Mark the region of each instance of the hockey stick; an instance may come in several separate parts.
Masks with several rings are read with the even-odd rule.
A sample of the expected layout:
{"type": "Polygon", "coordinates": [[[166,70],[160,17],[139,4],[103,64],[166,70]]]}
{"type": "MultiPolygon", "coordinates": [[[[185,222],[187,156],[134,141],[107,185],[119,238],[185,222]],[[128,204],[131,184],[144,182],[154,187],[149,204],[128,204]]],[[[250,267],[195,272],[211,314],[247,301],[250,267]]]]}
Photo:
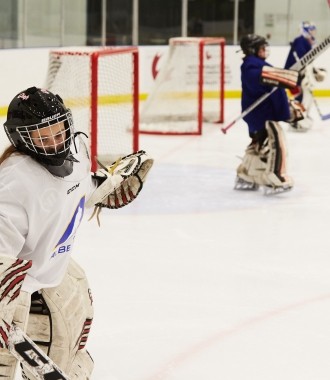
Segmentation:
{"type": "Polygon", "coordinates": [[[13,356],[29,371],[39,380],[71,380],[28,336],[17,326],[14,323],[10,328],[8,338],[8,349],[13,356]]]}
{"type": "MultiPolygon", "coordinates": [[[[330,35],[327,38],[307,53],[298,61],[290,67],[290,70],[295,70],[301,73],[305,69],[307,65],[311,63],[329,47],[330,43],[330,35]]],[[[266,93],[259,98],[247,108],[237,117],[229,124],[225,127],[220,129],[225,135],[228,129],[229,129],[253,110],[267,98],[279,88],[275,86],[270,92],[266,93]]]]}

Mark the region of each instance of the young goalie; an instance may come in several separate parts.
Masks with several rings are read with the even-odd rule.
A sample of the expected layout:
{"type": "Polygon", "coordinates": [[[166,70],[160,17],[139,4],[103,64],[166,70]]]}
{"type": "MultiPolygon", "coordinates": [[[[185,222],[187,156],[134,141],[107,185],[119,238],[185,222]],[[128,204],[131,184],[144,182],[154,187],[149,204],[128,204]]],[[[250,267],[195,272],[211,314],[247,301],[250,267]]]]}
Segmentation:
{"type": "Polygon", "coordinates": [[[242,161],[237,170],[235,189],[240,190],[255,190],[262,186],[266,187],[266,192],[281,192],[293,188],[293,182],[287,173],[287,165],[286,161],[287,151],[283,130],[279,122],[298,120],[303,117],[303,111],[300,105],[294,102],[290,103],[283,87],[294,87],[298,79],[298,73],[294,71],[274,68],[266,61],[268,44],[265,38],[254,34],[250,34],[243,37],[240,43],[244,56],[241,67],[242,97],[241,101],[242,111],[246,109],[264,94],[271,91],[274,86],[281,87],[273,93],[255,109],[245,116],[244,120],[247,124],[251,142],[248,146],[242,161]]]}
{"type": "MultiPolygon", "coordinates": [[[[117,208],[125,206],[136,198],[142,188],[153,162],[143,150],[125,157],[109,168],[102,169],[95,173],[90,173],[90,161],[87,149],[79,133],[75,132],[71,113],[59,96],[32,86],[15,96],[8,108],[7,120],[4,127],[11,144],[0,158],[0,353],[0,379],[14,379],[17,361],[8,350],[10,342],[8,336],[11,325],[18,325],[46,353],[70,379],[89,380],[93,369],[93,362],[85,347],[93,316],[92,296],[84,271],[71,256],[75,235],[83,216],[85,207],[99,207],[117,208]]],[[[37,378],[24,367],[23,377],[28,380],[37,378]]]]}

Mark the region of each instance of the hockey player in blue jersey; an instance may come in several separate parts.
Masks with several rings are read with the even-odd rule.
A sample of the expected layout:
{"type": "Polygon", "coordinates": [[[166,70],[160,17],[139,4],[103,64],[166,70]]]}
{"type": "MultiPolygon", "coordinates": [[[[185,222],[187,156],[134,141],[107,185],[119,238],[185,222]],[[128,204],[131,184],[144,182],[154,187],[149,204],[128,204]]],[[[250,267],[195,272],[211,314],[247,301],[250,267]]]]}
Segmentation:
{"type": "Polygon", "coordinates": [[[298,59],[302,57],[311,50],[315,42],[316,34],[316,26],[312,23],[307,21],[303,21],[301,25],[301,34],[293,40],[290,44],[291,47],[285,64],[284,68],[288,69],[294,65],[298,59]]]}
{"type": "MultiPolygon", "coordinates": [[[[306,111],[306,117],[302,121],[291,123],[290,124],[296,131],[307,131],[312,125],[312,119],[310,115],[310,111],[313,104],[313,97],[312,92],[315,82],[320,82],[325,79],[326,71],[321,68],[316,68],[311,65],[306,67],[306,69],[301,76],[297,86],[290,91],[294,98],[296,100],[302,103],[306,111]]],[[[316,42],[316,27],[314,23],[307,21],[302,21],[300,28],[300,35],[293,40],[290,44],[290,49],[285,64],[284,68],[288,69],[293,66],[296,62],[312,49],[316,42]]]]}
{"type": "MultiPolygon", "coordinates": [[[[237,169],[237,177],[234,189],[241,190],[257,190],[260,185],[273,192],[282,192],[292,188],[293,182],[286,172],[286,154],[287,150],[282,128],[278,122],[292,120],[302,116],[300,108],[294,104],[290,106],[289,101],[284,88],[278,88],[264,101],[244,117],[244,121],[248,124],[249,135],[252,140],[247,148],[241,164],[237,169]]],[[[275,85],[266,83],[261,80],[266,67],[271,70],[277,70],[275,75],[283,76],[285,82],[286,70],[273,68],[266,60],[268,53],[268,43],[264,37],[253,34],[248,34],[241,39],[240,45],[244,55],[241,67],[242,97],[241,101],[242,111],[246,109],[264,94],[271,91],[275,85]]],[[[298,73],[293,73],[298,79],[298,73]]]]}

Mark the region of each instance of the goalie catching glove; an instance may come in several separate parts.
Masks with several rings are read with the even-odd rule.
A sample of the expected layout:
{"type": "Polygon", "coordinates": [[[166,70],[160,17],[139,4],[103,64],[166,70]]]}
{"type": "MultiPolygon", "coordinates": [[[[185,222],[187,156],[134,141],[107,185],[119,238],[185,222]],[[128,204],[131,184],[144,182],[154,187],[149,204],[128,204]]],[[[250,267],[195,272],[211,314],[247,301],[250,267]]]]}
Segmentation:
{"type": "Polygon", "coordinates": [[[327,74],[327,70],[323,68],[314,68],[313,66],[313,71],[312,71],[314,78],[316,82],[323,82],[325,79],[327,74]]]}
{"type": "Polygon", "coordinates": [[[104,167],[96,172],[92,177],[97,183],[97,188],[91,195],[86,204],[87,207],[95,206],[99,209],[103,207],[113,209],[117,209],[125,206],[134,200],[141,190],[146,179],[146,177],[153,164],[154,160],[148,156],[146,152],[142,150],[131,154],[119,159],[108,167],[104,167]]]}

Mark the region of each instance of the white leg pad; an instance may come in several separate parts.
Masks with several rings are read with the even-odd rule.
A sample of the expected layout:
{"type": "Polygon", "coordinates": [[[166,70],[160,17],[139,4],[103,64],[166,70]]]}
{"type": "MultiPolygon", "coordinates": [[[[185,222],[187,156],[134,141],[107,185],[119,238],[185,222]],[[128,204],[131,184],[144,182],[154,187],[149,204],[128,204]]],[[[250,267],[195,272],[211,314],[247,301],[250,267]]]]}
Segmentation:
{"type": "MultiPolygon", "coordinates": [[[[26,328],[30,306],[31,294],[21,291],[16,301],[16,308],[13,316],[12,321],[24,331],[26,328]]],[[[5,348],[0,348],[0,378],[3,378],[9,380],[15,379],[15,375],[17,368],[18,360],[5,348]]]]}
{"type": "Polygon", "coordinates": [[[20,290],[26,274],[28,270],[31,266],[31,262],[6,255],[0,255],[0,281],[1,285],[0,292],[0,378],[9,379],[14,379],[18,362],[9,352],[6,347],[8,334],[10,326],[14,322],[24,330],[30,305],[30,294],[27,293],[20,290]]]}
{"type": "Polygon", "coordinates": [[[266,128],[268,135],[268,142],[267,147],[269,151],[266,156],[267,162],[267,166],[266,170],[263,174],[261,179],[264,185],[274,187],[292,187],[293,183],[292,179],[287,175],[287,148],[284,133],[281,127],[278,122],[270,121],[266,121],[266,128]]]}
{"type": "Polygon", "coordinates": [[[260,184],[260,175],[265,171],[267,166],[265,162],[262,161],[258,152],[258,145],[257,144],[253,145],[249,145],[246,151],[241,164],[237,167],[237,176],[247,182],[255,184],[260,184]]]}
{"type": "MultiPolygon", "coordinates": [[[[90,378],[90,375],[93,369],[93,362],[90,356],[85,349],[85,346],[93,316],[93,310],[91,292],[86,277],[85,273],[79,265],[71,259],[67,273],[63,281],[59,286],[54,288],[42,289],[41,294],[50,312],[50,316],[38,314],[30,314],[30,316],[27,333],[64,372],[72,375],[72,379],[86,380],[90,378]],[[50,326],[49,318],[52,321],[50,326]],[[75,378],[75,373],[79,373],[75,378]]],[[[26,374],[27,378],[34,379],[30,374],[26,374]]]]}
{"type": "Polygon", "coordinates": [[[287,150],[283,131],[279,123],[272,121],[266,121],[266,128],[268,136],[260,148],[258,144],[250,145],[247,149],[243,161],[237,169],[237,176],[248,182],[257,184],[262,186],[279,187],[292,187],[293,183],[292,179],[286,175],[287,150]]]}

